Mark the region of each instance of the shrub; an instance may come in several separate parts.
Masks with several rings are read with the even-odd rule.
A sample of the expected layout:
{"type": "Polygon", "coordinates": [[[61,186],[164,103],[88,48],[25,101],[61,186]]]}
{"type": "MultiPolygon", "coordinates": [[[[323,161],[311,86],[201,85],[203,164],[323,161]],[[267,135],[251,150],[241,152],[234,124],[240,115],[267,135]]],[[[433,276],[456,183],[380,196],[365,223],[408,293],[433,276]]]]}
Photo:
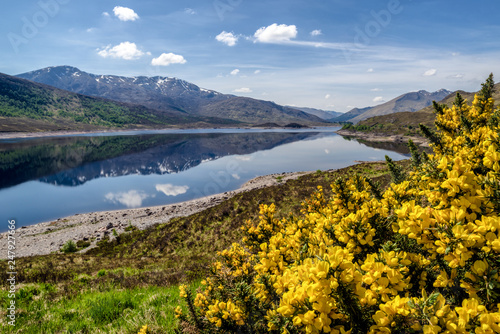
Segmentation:
{"type": "Polygon", "coordinates": [[[61,251],[64,253],[73,253],[77,251],[77,246],[73,240],[69,240],[62,246],[61,251]]]}
{"type": "Polygon", "coordinates": [[[125,229],[126,232],[138,230],[139,229],[135,226],[133,226],[130,222],[129,224],[125,229]]]}
{"type": "Polygon", "coordinates": [[[92,244],[88,241],[80,240],[78,240],[76,244],[76,245],[79,249],[83,249],[88,247],[92,244]]]}
{"type": "Polygon", "coordinates": [[[321,186],[313,197],[304,202],[303,213],[300,217],[275,218],[275,205],[261,206],[258,224],[247,223],[244,240],[217,254],[219,259],[212,265],[212,274],[203,281],[204,288],[193,299],[182,287],[181,294],[188,302],[189,316],[177,308],[176,316],[205,333],[500,333],[500,279],[498,271],[500,264],[500,123],[500,110],[494,111],[491,96],[493,81],[491,76],[469,107],[459,95],[454,106],[450,108],[436,104],[438,134],[431,133],[434,153],[414,163],[414,170],[397,184],[393,183],[379,196],[375,196],[370,182],[361,177],[336,180],[332,185],[333,195],[326,199],[321,186]]]}

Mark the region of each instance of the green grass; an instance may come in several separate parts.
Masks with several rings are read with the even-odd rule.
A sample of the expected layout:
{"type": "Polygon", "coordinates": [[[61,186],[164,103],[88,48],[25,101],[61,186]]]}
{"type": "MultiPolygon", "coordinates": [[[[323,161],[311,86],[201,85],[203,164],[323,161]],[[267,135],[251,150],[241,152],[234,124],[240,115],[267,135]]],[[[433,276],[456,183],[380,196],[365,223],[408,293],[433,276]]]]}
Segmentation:
{"type": "MultiPolygon", "coordinates": [[[[144,230],[131,229],[111,241],[102,241],[97,248],[91,249],[86,253],[54,254],[21,258],[16,259],[17,281],[21,283],[18,290],[17,303],[18,316],[16,329],[8,333],[137,333],[142,325],[148,325],[154,333],[172,333],[175,326],[173,309],[178,305],[178,294],[177,285],[181,283],[192,283],[193,290],[208,272],[210,263],[214,260],[216,252],[224,249],[241,238],[241,228],[247,220],[257,221],[260,204],[276,203],[278,216],[288,216],[291,212],[298,214],[304,200],[312,195],[319,185],[323,186],[326,194],[330,195],[330,185],[337,177],[348,177],[358,174],[368,176],[383,189],[391,182],[385,163],[363,163],[333,171],[319,171],[271,187],[244,192],[216,206],[190,216],[173,219],[169,223],[154,226],[144,230]]],[[[6,326],[7,285],[0,290],[1,309],[0,316],[2,326],[6,326]]],[[[6,283],[7,261],[0,261],[0,280],[6,283]]],[[[397,163],[406,168],[410,165],[408,160],[397,163]]]]}
{"type": "MultiPolygon", "coordinates": [[[[15,329],[5,323],[5,317],[2,313],[3,333],[42,333],[46,334],[57,333],[137,333],[143,325],[148,325],[151,333],[173,333],[177,323],[173,311],[180,303],[179,289],[175,286],[165,287],[150,286],[140,288],[120,289],[104,284],[92,287],[88,286],[82,291],[71,296],[61,296],[53,285],[35,284],[29,284],[18,290],[16,298],[17,315],[15,329]]],[[[1,291],[0,296],[2,303],[2,310],[6,309],[9,300],[6,291],[1,291]]],[[[190,286],[192,292],[199,286],[199,281],[193,281],[190,286]]]]}

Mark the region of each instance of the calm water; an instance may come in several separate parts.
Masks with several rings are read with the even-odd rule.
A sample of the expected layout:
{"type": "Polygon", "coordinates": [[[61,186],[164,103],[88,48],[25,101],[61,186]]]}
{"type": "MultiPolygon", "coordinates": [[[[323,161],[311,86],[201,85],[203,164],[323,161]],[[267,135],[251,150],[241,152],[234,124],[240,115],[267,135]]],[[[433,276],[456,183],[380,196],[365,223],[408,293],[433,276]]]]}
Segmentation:
{"type": "Polygon", "coordinates": [[[15,219],[18,227],[51,220],[78,213],[169,204],[236,189],[249,180],[257,176],[275,173],[340,168],[353,164],[357,160],[383,160],[385,155],[397,160],[407,157],[399,153],[346,140],[334,133],[335,128],[300,130],[242,130],[238,129],[212,130],[148,131],[111,134],[9,140],[0,140],[0,231],[6,231],[8,219],[15,219]]]}

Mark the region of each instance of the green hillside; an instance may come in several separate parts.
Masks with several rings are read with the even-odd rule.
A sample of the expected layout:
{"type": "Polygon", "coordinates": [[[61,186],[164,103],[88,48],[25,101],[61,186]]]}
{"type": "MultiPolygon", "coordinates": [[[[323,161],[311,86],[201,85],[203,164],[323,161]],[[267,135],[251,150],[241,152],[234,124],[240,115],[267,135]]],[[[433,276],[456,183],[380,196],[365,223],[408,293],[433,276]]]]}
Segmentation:
{"type": "Polygon", "coordinates": [[[92,130],[106,128],[149,127],[163,127],[190,123],[205,122],[213,124],[229,123],[233,124],[237,122],[218,119],[214,119],[189,116],[179,111],[157,111],[138,105],[116,102],[100,98],[96,98],[69,92],[44,85],[6,75],[0,73],[0,132],[13,131],[41,131],[64,130],[92,130]]]}

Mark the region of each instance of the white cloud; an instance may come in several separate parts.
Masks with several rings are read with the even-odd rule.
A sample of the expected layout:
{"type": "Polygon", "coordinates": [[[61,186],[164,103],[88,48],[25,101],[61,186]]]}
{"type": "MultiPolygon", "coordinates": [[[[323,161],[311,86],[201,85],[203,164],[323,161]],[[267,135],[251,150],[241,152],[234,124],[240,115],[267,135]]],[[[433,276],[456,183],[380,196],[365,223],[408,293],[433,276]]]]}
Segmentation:
{"type": "Polygon", "coordinates": [[[254,74],[258,74],[261,73],[261,70],[256,70],[255,69],[254,74]]]}
{"type": "Polygon", "coordinates": [[[384,102],[384,100],[382,96],[377,96],[379,97],[375,97],[373,100],[373,102],[384,102]]]}
{"type": "Polygon", "coordinates": [[[187,14],[192,15],[196,14],[196,10],[195,12],[194,10],[190,8],[187,8],[183,11],[187,14]]]}
{"type": "Polygon", "coordinates": [[[138,19],[139,19],[139,17],[137,13],[132,9],[126,7],[116,6],[113,10],[114,15],[120,20],[123,21],[134,21],[138,19]]]}
{"type": "Polygon", "coordinates": [[[237,41],[238,41],[239,37],[230,32],[223,31],[218,35],[216,36],[216,40],[225,44],[229,46],[233,46],[236,45],[237,41]]]}
{"type": "Polygon", "coordinates": [[[229,73],[234,76],[238,74],[240,71],[239,69],[235,69],[229,73]]]}
{"type": "Polygon", "coordinates": [[[168,66],[172,64],[184,64],[187,62],[183,56],[182,55],[178,55],[171,53],[163,53],[157,58],[153,58],[151,62],[152,66],[168,66]]]}
{"type": "Polygon", "coordinates": [[[102,15],[106,17],[109,17],[111,15],[107,12],[103,12],[102,15]]]}
{"type": "Polygon", "coordinates": [[[131,190],[127,192],[111,193],[111,192],[105,195],[105,198],[111,202],[123,204],[129,208],[135,208],[141,206],[143,200],[149,197],[148,195],[142,192],[138,192],[137,190],[131,190]]]}
{"type": "Polygon", "coordinates": [[[369,68],[367,71],[367,72],[372,73],[374,72],[374,69],[373,68],[369,68]]]}
{"type": "Polygon", "coordinates": [[[164,193],[165,195],[170,196],[177,196],[186,193],[189,188],[188,186],[177,186],[170,184],[160,184],[156,185],[156,190],[164,193]]]}
{"type": "Polygon", "coordinates": [[[372,88],[374,89],[370,89],[370,91],[374,92],[378,92],[383,90],[380,88],[372,88]]]}
{"type": "Polygon", "coordinates": [[[96,28],[92,27],[93,28],[89,28],[85,31],[88,33],[92,33],[96,31],[96,28]]]}
{"type": "Polygon", "coordinates": [[[328,94],[325,96],[325,99],[329,99],[331,96],[332,95],[328,94]]]}
{"type": "Polygon", "coordinates": [[[239,88],[232,91],[234,92],[243,93],[249,93],[253,92],[250,88],[244,87],[243,88],[239,88]]]}
{"type": "Polygon", "coordinates": [[[241,178],[238,174],[234,173],[230,175],[235,179],[240,180],[241,178]]]}
{"type": "Polygon", "coordinates": [[[426,71],[425,71],[423,75],[426,76],[433,76],[437,74],[437,69],[430,69],[426,71]]]}
{"type": "Polygon", "coordinates": [[[297,36],[297,29],[295,25],[287,25],[283,24],[279,25],[275,23],[267,27],[262,27],[255,32],[254,37],[256,38],[255,42],[270,43],[274,43],[285,42],[289,41],[297,36]]]}
{"type": "Polygon", "coordinates": [[[149,52],[145,53],[137,48],[137,46],[135,43],[127,42],[123,42],[118,45],[111,47],[111,45],[106,46],[103,50],[99,50],[98,53],[101,56],[105,58],[109,57],[114,58],[119,58],[129,60],[137,59],[141,57],[146,54],[150,54],[149,52]]]}
{"type": "Polygon", "coordinates": [[[318,29],[317,29],[315,30],[314,30],[310,33],[312,37],[313,36],[317,36],[322,35],[322,31],[318,29]]]}
{"type": "Polygon", "coordinates": [[[330,150],[326,149],[324,150],[326,154],[330,154],[330,150]]]}
{"type": "Polygon", "coordinates": [[[462,74],[455,74],[457,75],[453,75],[452,78],[460,79],[464,78],[464,75],[462,74]]]}

